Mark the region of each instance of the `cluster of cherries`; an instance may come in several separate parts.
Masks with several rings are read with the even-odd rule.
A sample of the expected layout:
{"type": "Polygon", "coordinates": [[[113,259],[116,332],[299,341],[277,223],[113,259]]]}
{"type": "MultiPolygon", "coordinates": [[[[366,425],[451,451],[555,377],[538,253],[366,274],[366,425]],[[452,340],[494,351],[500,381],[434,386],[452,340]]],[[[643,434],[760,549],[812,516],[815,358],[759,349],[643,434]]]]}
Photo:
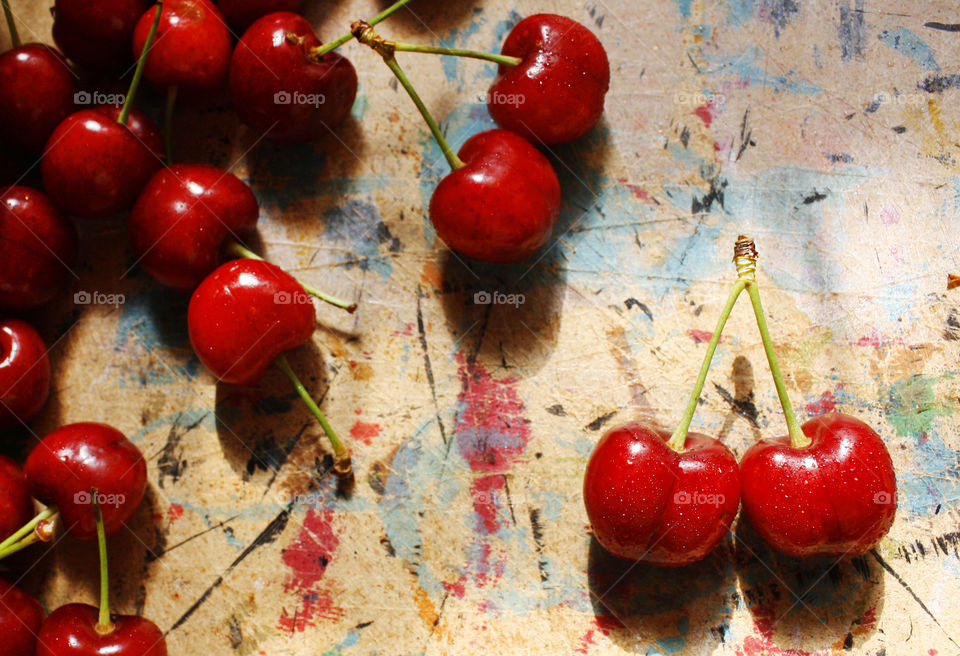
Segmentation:
{"type": "Polygon", "coordinates": [[[663,566],[681,566],[703,559],[727,533],[741,505],[750,524],[771,547],[790,556],[856,556],[871,550],[890,529],[896,512],[896,479],[890,455],[878,434],[860,420],[837,412],[818,416],[800,426],[790,404],[766,323],[755,278],[756,251],[752,240],[742,236],[734,247],[738,276],[710,341],[700,373],[684,415],[673,434],[635,422],[611,429],[599,440],[587,464],[583,488],[585,507],[597,541],[616,556],[663,566]],[[748,292],[789,431],[787,436],[756,441],[745,453],[739,465],[733,453],[715,437],[688,432],[720,335],[737,298],[744,289],[748,292]]]}

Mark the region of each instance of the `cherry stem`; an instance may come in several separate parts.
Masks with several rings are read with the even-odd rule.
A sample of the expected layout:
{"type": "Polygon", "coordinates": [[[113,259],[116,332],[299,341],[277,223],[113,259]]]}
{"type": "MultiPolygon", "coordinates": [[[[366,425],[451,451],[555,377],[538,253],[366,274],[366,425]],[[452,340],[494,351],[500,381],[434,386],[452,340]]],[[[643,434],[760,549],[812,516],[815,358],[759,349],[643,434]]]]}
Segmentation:
{"type": "Polygon", "coordinates": [[[770,335],[760,298],[759,289],[755,277],[757,253],[753,240],[741,234],[735,246],[735,260],[740,280],[745,282],[747,292],[750,298],[763,345],[779,399],[787,424],[791,445],[795,448],[805,448],[813,442],[805,435],[797,419],[788,395],[770,335]]]}
{"type": "Polygon", "coordinates": [[[465,164],[452,149],[442,133],[438,125],[394,57],[394,50],[390,42],[385,41],[374,32],[371,25],[362,21],[357,21],[352,25],[352,30],[358,41],[380,54],[386,64],[406,91],[426,122],[452,169],[462,168],[465,164]]]}
{"type": "MultiPolygon", "coordinates": [[[[307,293],[316,297],[329,304],[345,310],[349,313],[354,313],[358,307],[357,303],[352,303],[326,293],[313,286],[306,283],[299,279],[297,280],[307,293]]],[[[266,261],[263,257],[245,247],[237,241],[231,240],[227,244],[225,249],[227,253],[241,258],[262,261],[266,261]]]]}
{"type": "Polygon", "coordinates": [[[100,563],[100,603],[98,623],[95,628],[100,636],[111,634],[116,628],[110,618],[109,595],[108,558],[105,531],[102,513],[98,498],[98,489],[94,488],[90,491],[95,515],[100,563]]]}
{"type": "Polygon", "coordinates": [[[350,454],[318,406],[300,380],[291,368],[285,356],[281,354],[275,361],[276,365],[286,374],[301,398],[321,425],[330,441],[334,451],[334,470],[338,477],[344,478],[352,475],[352,464],[350,454]]]}
{"type": "Polygon", "coordinates": [[[178,85],[169,85],[167,89],[165,105],[164,126],[163,136],[164,136],[166,160],[167,166],[171,166],[173,162],[172,135],[173,131],[173,117],[176,101],[178,89],[178,85]]]}
{"type": "Polygon", "coordinates": [[[26,524],[17,531],[8,537],[0,543],[0,559],[4,558],[42,539],[41,535],[36,530],[42,523],[47,521],[58,513],[56,506],[50,506],[42,511],[26,524]]]}
{"type": "Polygon", "coordinates": [[[722,310],[715,329],[708,345],[700,371],[689,401],[679,424],[667,443],[669,447],[678,452],[682,452],[692,419],[698,405],[708,372],[723,330],[737,299],[746,287],[746,282],[739,278],[734,284],[730,294],[722,310]]]}
{"type": "Polygon", "coordinates": [[[149,31],[143,48],[138,59],[137,65],[119,116],[117,120],[121,125],[126,125],[128,120],[129,114],[133,107],[133,98],[135,97],[145,66],[148,53],[152,46],[158,27],[162,11],[163,0],[157,0],[154,20],[149,31]]]}
{"type": "Polygon", "coordinates": [[[9,0],[0,0],[8,27],[12,46],[15,48],[21,46],[21,41],[17,30],[12,12],[9,6],[9,0]]]}
{"type": "Polygon", "coordinates": [[[483,60],[493,62],[502,65],[513,67],[518,65],[524,61],[520,58],[506,55],[461,49],[457,49],[393,41],[384,42],[396,51],[435,54],[483,60]]]}
{"type": "MultiPolygon", "coordinates": [[[[311,56],[318,59],[351,40],[355,36],[352,31],[343,35],[335,40],[319,46],[311,50],[311,56]]],[[[399,0],[389,7],[388,7],[368,21],[367,24],[371,26],[375,25],[387,18],[410,2],[410,0],[399,0]]]]}

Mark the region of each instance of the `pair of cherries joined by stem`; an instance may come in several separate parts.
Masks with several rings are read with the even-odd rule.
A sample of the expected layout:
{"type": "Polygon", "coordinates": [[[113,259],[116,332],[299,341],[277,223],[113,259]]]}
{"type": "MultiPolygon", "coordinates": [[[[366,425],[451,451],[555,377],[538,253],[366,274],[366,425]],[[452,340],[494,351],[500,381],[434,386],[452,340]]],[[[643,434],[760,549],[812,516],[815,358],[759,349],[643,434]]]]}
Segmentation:
{"type": "Polygon", "coordinates": [[[790,404],[766,323],[755,278],[756,253],[752,240],[743,237],[737,242],[736,255],[739,276],[718,321],[685,414],[673,435],[638,423],[610,429],[597,444],[586,467],[583,490],[586,509],[597,541],[614,555],[659,565],[682,566],[702,559],[722,539],[732,523],[742,500],[744,513],[761,537],[776,550],[792,556],[857,556],[871,550],[890,529],[896,512],[896,480],[892,460],[881,438],[868,425],[852,417],[837,413],[822,415],[799,426],[790,404]],[[715,438],[687,432],[722,330],[739,294],[745,290],[750,296],[765,350],[788,425],[789,436],[759,440],[746,451],[738,467],[734,455],[715,438]]]}

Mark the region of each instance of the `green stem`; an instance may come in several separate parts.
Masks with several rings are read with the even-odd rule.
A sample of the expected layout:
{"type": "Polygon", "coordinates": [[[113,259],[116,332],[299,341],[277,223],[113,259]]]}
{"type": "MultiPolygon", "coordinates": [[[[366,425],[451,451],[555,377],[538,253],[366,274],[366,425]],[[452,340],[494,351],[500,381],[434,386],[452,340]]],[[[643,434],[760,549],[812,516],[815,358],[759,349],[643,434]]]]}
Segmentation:
{"type": "Polygon", "coordinates": [[[173,162],[172,135],[173,131],[173,117],[178,89],[178,85],[170,85],[167,90],[166,96],[164,122],[164,136],[166,160],[167,166],[171,166],[173,162]]]}
{"type": "MultiPolygon", "coordinates": [[[[333,41],[329,42],[311,50],[311,56],[318,59],[351,40],[355,36],[352,32],[345,34],[333,41]]],[[[371,26],[375,25],[387,18],[411,1],[412,0],[399,0],[382,11],[367,22],[371,26]]]]}
{"type": "Polygon", "coordinates": [[[478,59],[493,62],[501,65],[513,67],[523,62],[521,58],[505,55],[476,51],[415,44],[395,41],[387,41],[386,43],[397,51],[444,55],[458,57],[478,59]]]}
{"type": "Polygon", "coordinates": [[[163,0],[159,0],[156,4],[155,16],[143,48],[138,59],[138,62],[119,116],[117,122],[125,126],[133,106],[133,100],[136,94],[145,66],[148,52],[151,48],[158,28],[162,11],[163,0]]]}
{"type": "Polygon", "coordinates": [[[34,534],[30,534],[29,536],[9,546],[0,549],[0,561],[39,541],[39,538],[34,534]]]}
{"type": "Polygon", "coordinates": [[[94,509],[96,524],[100,564],[100,602],[98,623],[95,628],[98,634],[106,636],[116,629],[110,618],[108,560],[106,538],[102,512],[98,499],[98,489],[94,487],[91,491],[91,497],[94,509]]]}
{"type": "Polygon", "coordinates": [[[281,354],[275,361],[277,365],[287,376],[304,402],[321,425],[329,439],[333,448],[335,461],[334,470],[340,478],[352,475],[352,466],[350,454],[320,409],[295,373],[294,373],[284,355],[281,354]]]}
{"type": "MultiPolygon", "coordinates": [[[[316,297],[329,304],[345,310],[350,313],[355,312],[358,307],[356,303],[352,303],[326,293],[321,290],[298,279],[297,280],[307,293],[316,297]]],[[[225,250],[229,254],[241,258],[262,261],[266,261],[262,257],[245,247],[237,241],[233,240],[228,242],[225,250]]]]}
{"type": "Polygon", "coordinates": [[[0,0],[1,1],[11,40],[12,47],[16,48],[22,44],[17,30],[12,12],[9,6],[9,0],[0,0]]]}
{"type": "Polygon", "coordinates": [[[691,396],[680,422],[667,444],[677,452],[682,452],[689,427],[698,404],[715,351],[726,323],[736,302],[746,285],[744,280],[738,279],[735,283],[718,319],[717,325],[709,342],[697,380],[692,391],[691,396]]]}
{"type": "Polygon", "coordinates": [[[34,529],[42,522],[47,520],[58,513],[56,506],[50,506],[42,511],[20,529],[5,539],[0,544],[0,554],[10,546],[18,542],[22,539],[34,533],[34,529]]]}

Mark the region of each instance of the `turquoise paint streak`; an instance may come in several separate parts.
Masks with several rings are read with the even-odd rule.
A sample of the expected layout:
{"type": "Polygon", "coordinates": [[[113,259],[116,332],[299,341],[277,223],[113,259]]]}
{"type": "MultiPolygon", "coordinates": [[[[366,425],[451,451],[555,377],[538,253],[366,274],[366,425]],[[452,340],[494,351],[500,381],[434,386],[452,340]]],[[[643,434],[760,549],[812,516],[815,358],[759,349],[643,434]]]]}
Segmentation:
{"type": "Polygon", "coordinates": [[[935,53],[921,38],[908,29],[901,27],[895,30],[886,30],[878,33],[878,39],[887,46],[897,52],[910,58],[923,68],[927,70],[941,70],[934,57],[935,53]]]}
{"type": "Polygon", "coordinates": [[[750,86],[766,86],[775,90],[804,95],[815,95],[821,92],[820,86],[799,78],[796,74],[777,75],[769,72],[765,67],[766,56],[763,50],[750,45],[740,53],[727,53],[717,54],[707,51],[701,51],[700,54],[707,63],[707,67],[702,67],[703,73],[720,79],[727,78],[735,78],[746,81],[750,86]]]}

